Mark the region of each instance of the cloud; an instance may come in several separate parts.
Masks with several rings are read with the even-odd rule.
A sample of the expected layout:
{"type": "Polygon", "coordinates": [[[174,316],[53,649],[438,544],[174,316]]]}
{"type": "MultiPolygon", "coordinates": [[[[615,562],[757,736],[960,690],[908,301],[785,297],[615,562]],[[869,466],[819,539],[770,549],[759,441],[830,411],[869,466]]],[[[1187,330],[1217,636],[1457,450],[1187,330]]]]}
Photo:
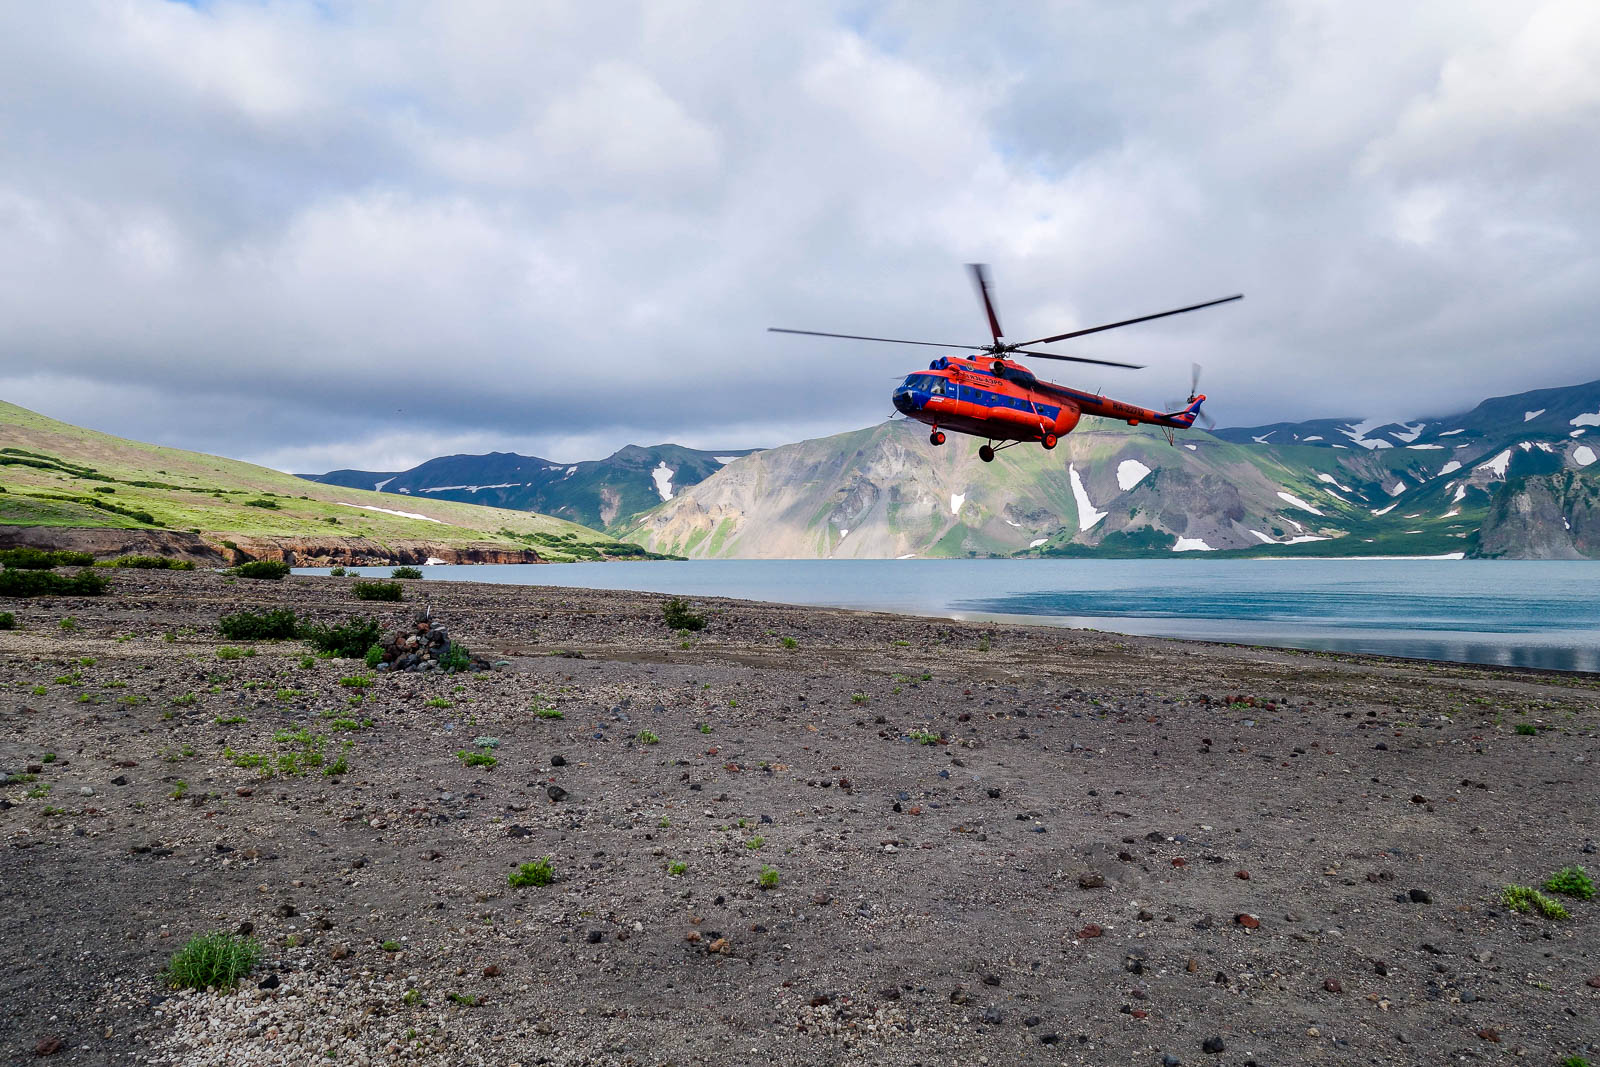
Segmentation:
{"type": "Polygon", "coordinates": [[[397,467],[448,450],[511,448],[563,460],[601,455],[627,442],[764,446],[881,419],[893,379],[925,363],[925,351],[767,335],[768,324],[955,342],[987,339],[960,264],[991,261],[1008,336],[1036,336],[1245,290],[1245,303],[1082,340],[1067,351],[1151,364],[1144,373],[1052,368],[1068,381],[1154,405],[1186,388],[1189,361],[1203,362],[1216,416],[1233,424],[1338,414],[1396,417],[1468,406],[1483,396],[1592,377],[1600,219],[1588,187],[1600,164],[1599,11],[1584,2],[1293,5],[1211,4],[1012,9],[970,4],[802,5],[213,2],[103,1],[0,7],[0,380],[5,398],[127,436],[293,465],[397,467]]]}

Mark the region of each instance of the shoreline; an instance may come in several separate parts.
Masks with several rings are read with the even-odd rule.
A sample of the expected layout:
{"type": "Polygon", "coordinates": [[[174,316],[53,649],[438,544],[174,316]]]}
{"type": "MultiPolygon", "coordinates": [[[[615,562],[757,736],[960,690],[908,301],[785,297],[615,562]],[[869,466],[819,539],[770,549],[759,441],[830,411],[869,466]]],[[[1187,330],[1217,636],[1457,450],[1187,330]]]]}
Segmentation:
{"type": "Polygon", "coordinates": [[[405,604],[364,604],[324,577],[258,583],[200,571],[123,573],[103,599],[6,601],[24,629],[0,633],[1,771],[39,765],[35,779],[0,786],[7,941],[32,948],[0,977],[14,1010],[0,1024],[7,1060],[59,1036],[59,1063],[380,1063],[724,1063],[730,1060],[841,1064],[1199,1062],[1208,1038],[1226,1042],[1226,1061],[1311,1062],[1339,1052],[1381,1062],[1441,1062],[1465,1049],[1518,1053],[1544,1063],[1599,1041],[1600,902],[1572,902],[1564,923],[1507,913],[1499,890],[1593,858],[1600,802],[1580,788],[1600,753],[1600,679],[858,611],[693,597],[708,626],[685,637],[662,624],[662,595],[471,582],[405,583],[405,604]],[[358,660],[317,660],[303,642],[225,642],[215,629],[221,614],[282,607],[324,624],[359,615],[407,625],[425,593],[434,621],[499,667],[489,673],[372,675],[358,660]],[[185,937],[250,922],[265,961],[238,992],[170,995],[155,976],[185,937]],[[225,753],[284,754],[302,729],[349,754],[346,774],[262,774],[225,753]],[[506,872],[549,855],[555,884],[515,890],[506,872]],[[498,765],[468,768],[457,755],[482,737],[498,765]]]}

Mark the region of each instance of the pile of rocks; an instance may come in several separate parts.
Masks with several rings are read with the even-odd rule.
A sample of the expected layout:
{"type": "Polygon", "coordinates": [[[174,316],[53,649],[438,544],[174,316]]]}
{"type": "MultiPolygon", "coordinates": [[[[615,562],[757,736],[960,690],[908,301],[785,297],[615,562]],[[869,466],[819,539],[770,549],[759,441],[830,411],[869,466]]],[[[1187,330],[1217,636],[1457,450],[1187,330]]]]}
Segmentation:
{"type": "MultiPolygon", "coordinates": [[[[446,628],[433,622],[429,610],[425,607],[417,612],[412,627],[395,630],[378,643],[383,655],[375,668],[379,671],[428,672],[447,669],[444,662],[453,644],[446,628]]],[[[467,654],[468,664],[456,666],[459,670],[487,671],[493,668],[488,660],[467,654]]],[[[464,645],[454,644],[459,653],[465,653],[464,645]]]]}

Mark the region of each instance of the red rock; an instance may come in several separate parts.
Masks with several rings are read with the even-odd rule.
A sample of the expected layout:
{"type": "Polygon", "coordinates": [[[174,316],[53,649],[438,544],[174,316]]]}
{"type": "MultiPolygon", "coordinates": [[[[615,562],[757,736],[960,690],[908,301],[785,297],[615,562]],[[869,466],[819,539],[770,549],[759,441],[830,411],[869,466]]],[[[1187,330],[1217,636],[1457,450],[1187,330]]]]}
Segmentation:
{"type": "Polygon", "coordinates": [[[1250,875],[1248,871],[1242,869],[1235,872],[1235,877],[1241,880],[1250,880],[1250,875]]]}
{"type": "Polygon", "coordinates": [[[1143,1009],[1135,1009],[1129,1014],[1136,1019],[1143,1019],[1148,1017],[1148,1011],[1143,1009]]]}
{"type": "Polygon", "coordinates": [[[54,1055],[64,1047],[64,1041],[58,1037],[48,1037],[40,1040],[35,1047],[35,1055],[41,1057],[54,1055]]]}
{"type": "Polygon", "coordinates": [[[1342,992],[1342,983],[1336,978],[1329,978],[1324,981],[1323,987],[1326,992],[1337,994],[1342,992]]]}
{"type": "Polygon", "coordinates": [[[1600,989],[1600,975],[1596,975],[1596,976],[1589,978],[1586,983],[1589,987],[1600,989]]]}
{"type": "Polygon", "coordinates": [[[1181,868],[1186,866],[1186,860],[1182,857],[1176,857],[1172,859],[1171,864],[1174,867],[1181,868]]]}
{"type": "Polygon", "coordinates": [[[1256,917],[1248,913],[1239,913],[1234,916],[1234,922],[1241,927],[1248,929],[1256,929],[1260,927],[1260,920],[1256,917]]]}
{"type": "Polygon", "coordinates": [[[1100,937],[1103,932],[1101,927],[1093,923],[1089,923],[1079,931],[1078,936],[1081,939],[1088,939],[1100,937]]]}
{"type": "Polygon", "coordinates": [[[484,968],[483,975],[490,978],[497,977],[502,973],[500,967],[495,964],[490,964],[484,968]]]}
{"type": "Polygon", "coordinates": [[[1486,1041],[1494,1043],[1499,1043],[1501,1039],[1497,1029],[1490,1027],[1486,1027],[1476,1031],[1476,1036],[1486,1041]]]}

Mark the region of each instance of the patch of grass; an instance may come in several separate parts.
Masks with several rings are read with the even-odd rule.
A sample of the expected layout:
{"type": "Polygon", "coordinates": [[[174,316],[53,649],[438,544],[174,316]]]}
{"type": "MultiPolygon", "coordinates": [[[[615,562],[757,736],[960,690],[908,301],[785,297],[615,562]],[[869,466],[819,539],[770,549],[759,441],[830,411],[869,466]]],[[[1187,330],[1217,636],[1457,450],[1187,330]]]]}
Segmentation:
{"type": "Polygon", "coordinates": [[[274,500],[262,498],[258,498],[241,502],[243,506],[274,510],[279,509],[279,504],[274,500]]]}
{"type": "Polygon", "coordinates": [[[247,723],[247,716],[236,714],[227,717],[219,716],[214,719],[216,725],[222,726],[243,724],[247,723]]]}
{"type": "Polygon", "coordinates": [[[1514,912],[1523,913],[1537,912],[1548,919],[1563,920],[1569,918],[1569,914],[1560,902],[1548,897],[1531,887],[1514,885],[1506,885],[1502,891],[1502,898],[1506,906],[1514,912]]]}
{"type": "Polygon", "coordinates": [[[175,784],[169,798],[175,800],[181,800],[188,793],[189,787],[186,781],[180,779],[175,784]]]}
{"type": "Polygon", "coordinates": [[[1520,723],[1515,726],[1515,733],[1519,735],[1530,736],[1534,736],[1538,734],[1538,729],[1535,725],[1527,723],[1520,723]]]}
{"type": "Polygon", "coordinates": [[[1592,899],[1595,895],[1595,885],[1582,866],[1569,866],[1553,874],[1545,881],[1543,888],[1549,891],[1584,900],[1592,899]]]}
{"type": "Polygon", "coordinates": [[[253,657],[256,651],[252,648],[240,648],[226,645],[218,647],[216,654],[219,659],[230,660],[253,657]]]}
{"type": "Polygon", "coordinates": [[[140,555],[128,555],[119,557],[110,562],[110,566],[121,568],[146,569],[160,569],[186,571],[195,570],[195,564],[191,561],[162,556],[140,555]]]}
{"type": "Polygon", "coordinates": [[[386,952],[392,953],[401,951],[402,947],[399,941],[392,940],[385,940],[381,945],[382,950],[386,952]]]}
{"type": "Polygon", "coordinates": [[[537,717],[544,719],[548,719],[559,720],[564,718],[564,714],[560,709],[553,706],[536,706],[533,709],[537,717]]]}
{"type": "Polygon", "coordinates": [[[215,932],[191,938],[172,958],[163,977],[171,987],[201,990],[214,987],[224,989],[232,988],[259,963],[261,952],[260,944],[255,939],[221,932],[215,932]]]}
{"type": "Polygon", "coordinates": [[[473,752],[466,750],[461,750],[455,753],[465,766],[473,767],[480,766],[492,769],[497,765],[498,761],[496,757],[488,753],[482,752],[473,752]]]}
{"type": "Polygon", "coordinates": [[[45,695],[49,692],[48,687],[42,684],[39,684],[32,687],[30,691],[33,695],[40,696],[45,695]]]}
{"type": "Polygon", "coordinates": [[[344,577],[347,573],[346,568],[342,566],[335,566],[331,568],[329,573],[330,577],[344,577]]]}
{"type": "Polygon", "coordinates": [[[475,996],[452,992],[446,995],[446,999],[453,1003],[467,1007],[473,1007],[478,1005],[479,999],[475,996]]]}
{"type": "Polygon", "coordinates": [[[299,669],[304,670],[314,669],[315,665],[315,658],[309,655],[305,655],[299,660],[298,665],[299,669]]]}
{"type": "Polygon", "coordinates": [[[851,695],[851,704],[862,705],[868,703],[869,698],[865,693],[857,692],[851,695]]]}
{"type": "Polygon", "coordinates": [[[218,624],[221,635],[231,640],[251,641],[258,640],[288,640],[298,637],[298,627],[294,611],[286,609],[277,609],[263,612],[245,610],[220,617],[218,624]]]}
{"type": "Polygon", "coordinates": [[[781,646],[786,649],[795,649],[799,647],[798,641],[791,636],[784,636],[781,640],[781,646]]]}
{"type": "Polygon", "coordinates": [[[521,864],[517,870],[508,876],[508,882],[512,888],[541,887],[550,885],[555,878],[550,855],[539,861],[521,864]]]}
{"type": "Polygon", "coordinates": [[[436,697],[425,702],[425,707],[438,708],[448,708],[453,706],[453,702],[443,697],[436,697]]]}
{"type": "Polygon", "coordinates": [[[273,560],[251,560],[229,569],[227,573],[241,577],[259,580],[279,580],[288,575],[290,568],[285,562],[273,560]]]}
{"type": "Polygon", "coordinates": [[[341,687],[361,689],[369,688],[373,683],[373,677],[357,675],[355,676],[347,676],[340,679],[339,683],[341,687]]]}
{"type": "Polygon", "coordinates": [[[908,736],[913,740],[924,745],[933,745],[939,743],[941,739],[939,734],[926,731],[912,731],[908,736]]]}
{"type": "Polygon", "coordinates": [[[48,570],[60,566],[72,566],[87,567],[95,563],[91,553],[66,550],[45,550],[23,547],[0,550],[0,564],[9,569],[28,570],[48,570]]]}
{"type": "Polygon", "coordinates": [[[644,730],[639,732],[636,736],[636,740],[645,745],[651,745],[659,743],[660,739],[658,735],[648,730],[644,730]]]}
{"type": "Polygon", "coordinates": [[[763,890],[775,888],[779,885],[780,875],[777,868],[770,866],[764,865],[758,875],[758,884],[763,890]]]}
{"type": "Polygon", "coordinates": [[[704,616],[693,612],[688,601],[680,597],[673,597],[663,603],[662,608],[664,619],[669,628],[676,631],[702,631],[707,623],[704,616]]]}
{"type": "Polygon", "coordinates": [[[752,851],[761,849],[765,843],[764,837],[758,835],[751,838],[745,842],[745,847],[752,851]]]}
{"type": "Polygon", "coordinates": [[[41,799],[48,796],[52,790],[53,786],[49,783],[42,783],[27,791],[25,796],[30,799],[41,799]]]}
{"type": "Polygon", "coordinates": [[[175,707],[189,707],[194,705],[198,699],[196,695],[192,692],[187,692],[172,699],[169,703],[175,707]]]}
{"type": "Polygon", "coordinates": [[[343,623],[332,626],[305,623],[298,628],[297,636],[311,644],[321,652],[351,659],[364,658],[381,637],[381,628],[377,620],[372,618],[350,617],[343,623]]]}
{"type": "Polygon", "coordinates": [[[275,694],[275,699],[281,702],[289,702],[305,696],[305,691],[292,688],[279,689],[275,694]]]}
{"type": "Polygon", "coordinates": [[[667,874],[671,877],[679,877],[686,873],[688,866],[686,862],[676,861],[669,864],[667,868],[667,874]]]}
{"type": "Polygon", "coordinates": [[[351,587],[354,595],[359,599],[367,601],[381,601],[398,602],[403,600],[403,588],[398,582],[365,581],[356,581],[351,587]]]}
{"type": "Polygon", "coordinates": [[[423,573],[419,568],[408,566],[400,566],[392,569],[390,577],[394,579],[409,579],[411,580],[422,579],[423,573]]]}
{"type": "Polygon", "coordinates": [[[459,673],[469,670],[471,666],[471,656],[467,649],[459,643],[452,641],[444,654],[440,656],[438,661],[441,669],[446,673],[459,673]]]}
{"type": "Polygon", "coordinates": [[[701,723],[698,730],[703,734],[709,735],[714,731],[710,723],[701,723]]]}

